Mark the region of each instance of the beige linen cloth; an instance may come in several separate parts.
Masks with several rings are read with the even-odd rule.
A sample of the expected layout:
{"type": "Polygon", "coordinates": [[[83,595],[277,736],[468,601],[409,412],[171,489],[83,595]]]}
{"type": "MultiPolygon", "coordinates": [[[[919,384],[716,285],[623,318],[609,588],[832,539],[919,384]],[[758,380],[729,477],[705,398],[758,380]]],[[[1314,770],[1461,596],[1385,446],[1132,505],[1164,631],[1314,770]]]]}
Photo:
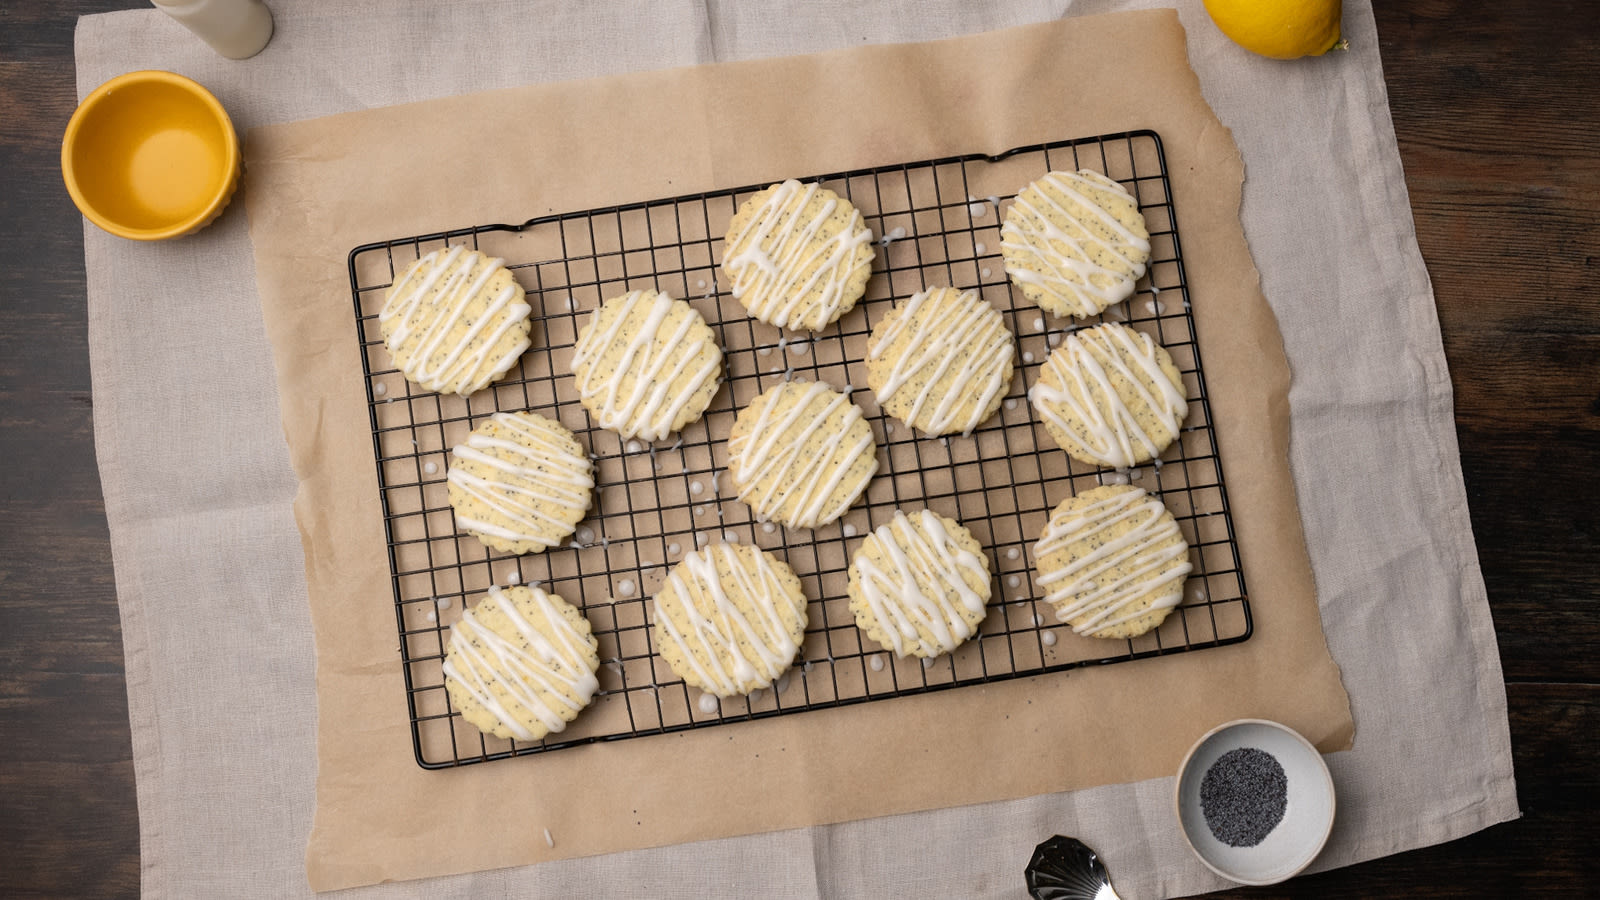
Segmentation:
{"type": "MultiPolygon", "coordinates": [[[[1197,3],[1180,6],[1204,92],[1242,150],[1247,174],[1242,219],[1293,365],[1292,461],[1330,649],[1342,669],[1358,728],[1355,750],[1329,756],[1340,791],[1340,818],[1319,869],[1454,838],[1516,815],[1499,666],[1461,489],[1445,367],[1426,274],[1417,252],[1385,100],[1369,9],[1351,3],[1344,26],[1357,49],[1335,63],[1285,67],[1248,56],[1219,38],[1197,3]]],[[[290,507],[295,485],[283,441],[241,207],[198,236],[161,246],[132,245],[85,227],[96,431],[124,625],[146,892],[151,896],[292,896],[307,893],[302,860],[315,780],[313,662],[299,542],[290,507]]],[[[222,60],[155,11],[84,18],[77,33],[80,92],[131,68],[168,68],[197,78],[221,97],[240,128],[489,88],[665,66],[820,50],[859,43],[929,39],[1076,14],[1145,6],[1140,3],[843,5],[666,3],[612,10],[493,2],[324,9],[312,3],[275,2],[279,32],[268,52],[243,64],[222,60]]],[[[1022,896],[1020,870],[1033,844],[1053,832],[1081,835],[1111,860],[1129,896],[1176,895],[1222,885],[1184,851],[1170,815],[1171,779],[351,891],[410,896],[614,895],[701,896],[714,884],[737,896],[1022,896]]]]}

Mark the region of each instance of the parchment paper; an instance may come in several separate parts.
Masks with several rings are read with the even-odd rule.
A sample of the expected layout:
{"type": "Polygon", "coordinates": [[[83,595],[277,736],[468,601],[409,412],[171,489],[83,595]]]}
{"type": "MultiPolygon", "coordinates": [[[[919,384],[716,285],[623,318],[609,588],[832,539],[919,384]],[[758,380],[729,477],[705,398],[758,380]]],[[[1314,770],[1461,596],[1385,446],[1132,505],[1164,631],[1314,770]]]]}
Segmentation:
{"type": "Polygon", "coordinates": [[[1230,137],[1201,98],[1175,14],[1159,11],[1071,20],[927,44],[887,46],[500,91],[255,129],[246,137],[250,226],[265,321],[277,365],[284,427],[300,488],[296,501],[317,643],[319,778],[307,873],[319,890],[1038,794],[1170,774],[1191,742],[1214,723],[1247,715],[1286,721],[1326,751],[1349,747],[1353,729],[1346,698],[1323,638],[1287,462],[1288,366],[1237,220],[1242,170],[1230,137]],[[1255,637],[1235,647],[669,736],[592,746],[447,772],[423,772],[412,760],[377,490],[345,269],[349,248],[376,239],[830,171],[1137,128],[1156,129],[1165,141],[1194,308],[1255,623],[1255,637]]]}

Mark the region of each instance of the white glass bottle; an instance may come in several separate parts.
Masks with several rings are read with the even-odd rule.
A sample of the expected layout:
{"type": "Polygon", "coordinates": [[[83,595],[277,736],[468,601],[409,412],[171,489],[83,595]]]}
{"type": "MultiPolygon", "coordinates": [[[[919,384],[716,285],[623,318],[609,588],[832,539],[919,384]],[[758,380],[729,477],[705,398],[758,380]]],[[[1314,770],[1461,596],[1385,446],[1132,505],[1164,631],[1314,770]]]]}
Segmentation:
{"type": "Polygon", "coordinates": [[[185,26],[223,56],[234,59],[243,59],[253,56],[265,47],[273,33],[273,19],[269,10],[261,0],[151,0],[152,4],[185,26]]]}

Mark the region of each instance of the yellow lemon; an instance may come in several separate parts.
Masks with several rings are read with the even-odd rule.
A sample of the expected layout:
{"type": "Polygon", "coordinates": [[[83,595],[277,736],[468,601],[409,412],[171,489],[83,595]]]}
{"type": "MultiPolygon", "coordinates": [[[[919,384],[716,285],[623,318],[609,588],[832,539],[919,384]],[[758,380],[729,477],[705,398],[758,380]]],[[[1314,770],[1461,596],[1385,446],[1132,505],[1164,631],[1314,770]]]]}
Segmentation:
{"type": "Polygon", "coordinates": [[[1278,59],[1291,59],[1307,56],[1319,56],[1332,49],[1344,49],[1347,45],[1340,37],[1341,0],[1204,0],[1207,11],[1220,30],[1237,44],[1255,53],[1278,59]]]}

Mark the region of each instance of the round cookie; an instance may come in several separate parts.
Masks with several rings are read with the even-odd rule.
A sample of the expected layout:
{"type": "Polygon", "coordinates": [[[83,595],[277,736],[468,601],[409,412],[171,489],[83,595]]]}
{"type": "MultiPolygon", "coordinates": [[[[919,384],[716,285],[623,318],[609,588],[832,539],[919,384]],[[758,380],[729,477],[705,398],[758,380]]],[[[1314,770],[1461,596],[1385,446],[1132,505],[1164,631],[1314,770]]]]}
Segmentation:
{"type": "Polygon", "coordinates": [[[398,369],[411,381],[429,390],[466,396],[504,375],[530,345],[530,308],[524,301],[524,291],[504,266],[505,261],[457,246],[428,253],[409,267],[389,289],[379,317],[380,331],[398,369]]]}
{"type": "Polygon", "coordinates": [[[853,556],[849,571],[848,596],[858,626],[870,638],[901,656],[928,657],[950,652],[972,635],[985,616],[991,591],[988,563],[977,540],[957,522],[926,509],[910,516],[898,510],[892,520],[869,534],[853,556]]]}
{"type": "Polygon", "coordinates": [[[1007,213],[1001,231],[1001,247],[1006,271],[1028,299],[1057,316],[1089,317],[1132,295],[1136,280],[1144,274],[1150,257],[1149,234],[1135,198],[1116,182],[1090,169],[1077,172],[1051,172],[1021,190],[1007,213]]]}
{"type": "Polygon", "coordinates": [[[848,201],[818,185],[786,180],[747,198],[733,217],[725,241],[722,267],[733,282],[732,293],[756,319],[772,325],[800,330],[819,330],[849,311],[864,293],[874,255],[871,235],[860,214],[848,201]]]}
{"type": "Polygon", "coordinates": [[[1174,440],[1187,413],[1187,396],[1182,377],[1167,351],[1147,335],[1119,323],[1107,323],[1072,333],[1051,353],[1028,397],[1055,441],[1072,457],[1092,465],[1125,468],[1158,457],[1174,440]]]}
{"type": "Polygon", "coordinates": [[[493,549],[519,554],[538,552],[556,545],[572,534],[589,507],[593,483],[591,462],[574,435],[559,423],[533,412],[497,413],[473,430],[464,444],[454,447],[447,477],[448,495],[458,525],[493,549]]]}
{"type": "Polygon", "coordinates": [[[919,292],[896,306],[872,329],[867,348],[868,382],[883,410],[929,435],[968,434],[998,409],[1013,377],[1013,339],[1000,314],[974,291],[940,287],[919,292]]]}
{"type": "Polygon", "coordinates": [[[714,333],[694,307],[663,292],[640,290],[606,300],[592,315],[578,336],[571,363],[580,400],[601,425],[626,437],[657,441],[701,417],[719,386],[723,356],[714,333]]]}
{"type": "Polygon", "coordinates": [[[848,397],[819,382],[800,384],[785,382],[762,393],[736,416],[728,443],[729,467],[740,500],[752,507],[758,516],[795,527],[814,528],[839,518],[866,488],[878,467],[872,432],[861,411],[848,397]]]}
{"type": "Polygon", "coordinates": [[[791,665],[802,642],[807,621],[807,603],[797,576],[789,566],[759,548],[739,544],[716,543],[687,554],[670,573],[653,603],[654,637],[658,652],[669,667],[690,685],[721,697],[740,695],[768,686],[791,665]]]}
{"type": "Polygon", "coordinates": [[[598,646],[589,622],[576,607],[537,588],[515,587],[505,590],[494,588],[474,607],[465,610],[451,631],[443,666],[445,685],[449,698],[464,720],[486,733],[502,738],[534,742],[553,732],[560,732],[588,705],[597,690],[598,646]]]}
{"type": "Polygon", "coordinates": [[[1077,634],[1102,638],[1134,638],[1156,627],[1182,599],[1183,582],[1192,567],[1188,559],[1188,547],[1175,521],[1159,499],[1134,485],[1105,485],[1072,497],[1057,506],[1034,549],[1041,587],[1048,591],[1046,599],[1055,607],[1058,619],[1070,623],[1077,634]]]}

